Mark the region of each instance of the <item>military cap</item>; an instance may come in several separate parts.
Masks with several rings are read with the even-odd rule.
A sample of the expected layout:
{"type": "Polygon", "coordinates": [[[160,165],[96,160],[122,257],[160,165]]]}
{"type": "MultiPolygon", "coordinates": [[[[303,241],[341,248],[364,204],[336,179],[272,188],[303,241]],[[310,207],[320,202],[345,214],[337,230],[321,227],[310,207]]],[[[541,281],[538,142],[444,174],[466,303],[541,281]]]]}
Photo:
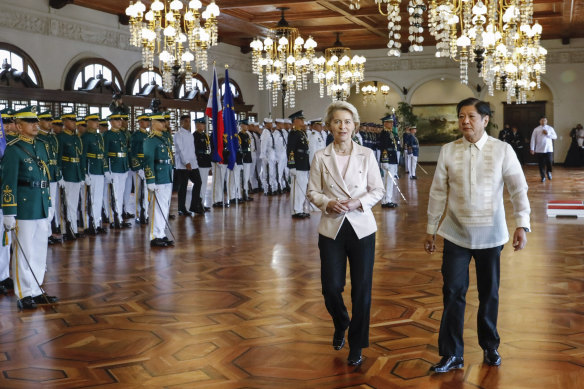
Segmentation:
{"type": "Polygon", "coordinates": [[[248,119],[242,119],[244,120],[240,120],[239,123],[240,125],[244,124],[242,125],[249,125],[249,123],[248,119]]]}
{"type": "Polygon", "coordinates": [[[110,115],[107,118],[108,121],[122,119],[122,117],[124,114],[123,110],[119,109],[114,109],[110,115]]]}
{"type": "Polygon", "coordinates": [[[387,115],[380,119],[383,122],[389,121],[393,121],[394,119],[393,120],[393,116],[394,115],[391,114],[387,115]]]}
{"type": "Polygon", "coordinates": [[[0,111],[2,119],[3,122],[7,123],[11,123],[14,119],[14,110],[10,109],[11,108],[7,108],[1,111],[0,111]]]}
{"type": "Polygon", "coordinates": [[[100,120],[99,123],[100,126],[106,126],[107,128],[108,124],[108,121],[106,120],[100,120]]]}
{"type": "Polygon", "coordinates": [[[127,120],[129,119],[129,115],[126,113],[122,111],[121,116],[120,114],[121,118],[122,119],[127,120]]]}
{"type": "Polygon", "coordinates": [[[166,111],[163,113],[164,119],[165,120],[170,120],[171,116],[170,111],[166,111]]]}
{"type": "Polygon", "coordinates": [[[281,118],[278,118],[274,120],[276,121],[274,122],[279,123],[285,123],[285,119],[281,118]]]}
{"type": "Polygon", "coordinates": [[[181,114],[180,119],[181,120],[186,119],[190,119],[190,114],[181,114]]]}
{"type": "Polygon", "coordinates": [[[84,119],[80,118],[78,120],[77,118],[76,124],[79,125],[86,125],[86,121],[84,119]]]}
{"type": "Polygon", "coordinates": [[[203,117],[204,118],[199,118],[194,120],[195,123],[200,123],[204,124],[205,122],[205,118],[203,117]]]}
{"type": "Polygon", "coordinates": [[[317,124],[322,124],[322,120],[321,118],[317,118],[310,121],[311,126],[312,125],[317,124]]]}
{"type": "Polygon", "coordinates": [[[138,121],[143,120],[149,121],[151,120],[149,116],[147,115],[149,114],[144,113],[140,115],[137,118],[138,121]]]}
{"type": "Polygon", "coordinates": [[[101,119],[99,114],[95,113],[93,114],[89,114],[84,117],[85,122],[86,121],[93,120],[100,121],[101,119]]]}
{"type": "Polygon", "coordinates": [[[290,119],[283,119],[283,123],[291,124],[292,122],[292,120],[290,119]]]}
{"type": "Polygon", "coordinates": [[[38,118],[36,113],[37,107],[35,106],[28,106],[19,110],[14,113],[14,118],[17,119],[30,120],[34,120],[38,121],[38,118]]]}
{"type": "Polygon", "coordinates": [[[151,120],[155,120],[162,121],[166,120],[165,117],[165,113],[161,112],[154,112],[149,115],[149,116],[151,120]]]}
{"type": "Polygon", "coordinates": [[[38,118],[44,120],[51,121],[53,120],[53,116],[51,111],[49,110],[45,110],[47,111],[42,112],[37,115],[38,118]]]}
{"type": "Polygon", "coordinates": [[[52,121],[52,124],[56,125],[61,126],[63,125],[63,121],[62,121],[61,117],[54,117],[52,121]]]}
{"type": "Polygon", "coordinates": [[[76,113],[72,112],[70,113],[62,114],[61,117],[62,120],[66,120],[65,119],[76,121],[77,119],[76,113]]]}
{"type": "Polygon", "coordinates": [[[272,123],[272,119],[270,118],[264,118],[263,121],[265,123],[272,123]]]}
{"type": "Polygon", "coordinates": [[[288,119],[289,118],[290,120],[299,119],[304,119],[303,111],[301,110],[289,115],[288,119]]]}

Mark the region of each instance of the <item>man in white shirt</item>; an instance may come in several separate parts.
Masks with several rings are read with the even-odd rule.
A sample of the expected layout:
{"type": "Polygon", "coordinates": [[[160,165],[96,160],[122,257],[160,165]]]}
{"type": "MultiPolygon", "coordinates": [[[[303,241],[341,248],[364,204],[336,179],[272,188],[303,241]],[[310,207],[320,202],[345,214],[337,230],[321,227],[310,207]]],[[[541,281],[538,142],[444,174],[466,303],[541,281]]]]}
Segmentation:
{"type": "Polygon", "coordinates": [[[187,210],[186,203],[186,197],[188,180],[192,181],[193,185],[190,209],[194,210],[200,207],[200,201],[201,179],[198,168],[198,164],[195,152],[194,142],[194,138],[191,132],[191,120],[190,115],[186,114],[180,117],[180,127],[174,136],[175,156],[176,182],[178,194],[178,214],[184,216],[192,216],[191,211],[187,210]]]}
{"type": "Polygon", "coordinates": [[[260,158],[262,162],[262,173],[261,178],[264,195],[272,195],[278,190],[276,170],[276,159],[275,138],[273,132],[272,119],[264,119],[265,128],[261,134],[260,143],[261,151],[260,158]]]}
{"type": "Polygon", "coordinates": [[[532,155],[536,155],[540,171],[541,181],[545,183],[546,177],[551,180],[552,178],[553,144],[553,140],[558,139],[555,131],[552,127],[547,125],[547,119],[545,115],[540,118],[540,125],[533,130],[530,145],[530,151],[532,155]]]}
{"type": "Polygon", "coordinates": [[[309,133],[308,137],[309,143],[309,163],[312,164],[312,160],[316,152],[326,147],[326,140],[327,134],[322,128],[322,119],[318,118],[310,121],[312,129],[309,133]]]}
{"type": "Polygon", "coordinates": [[[497,350],[500,342],[497,328],[500,270],[500,253],[509,238],[505,217],[503,187],[506,186],[510,195],[516,227],[513,235],[513,246],[516,251],[523,249],[527,241],[526,234],[530,226],[530,207],[527,195],[527,185],[522,168],[515,153],[510,145],[487,135],[484,129],[492,115],[488,103],[471,97],[460,102],[457,107],[459,128],[464,137],[441,147],[429,198],[427,234],[425,242],[425,251],[430,254],[436,251],[435,240],[436,233],[444,237],[443,264],[442,263],[444,309],[441,322],[438,342],[441,361],[430,369],[435,372],[440,373],[463,367],[463,337],[465,300],[469,282],[468,270],[471,258],[475,259],[479,305],[477,317],[477,329],[479,344],[484,351],[484,363],[494,366],[500,365],[501,358],[497,350]],[[446,206],[446,215],[439,229],[438,227],[446,206]]]}

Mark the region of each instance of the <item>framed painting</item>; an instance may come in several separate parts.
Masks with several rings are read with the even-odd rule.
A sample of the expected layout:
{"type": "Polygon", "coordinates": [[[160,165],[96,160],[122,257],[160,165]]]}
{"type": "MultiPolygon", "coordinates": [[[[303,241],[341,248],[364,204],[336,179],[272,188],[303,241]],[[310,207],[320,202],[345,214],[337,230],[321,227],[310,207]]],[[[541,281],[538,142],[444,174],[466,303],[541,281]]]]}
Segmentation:
{"type": "Polygon", "coordinates": [[[414,114],[418,117],[417,126],[417,137],[420,144],[444,144],[455,140],[461,136],[458,127],[458,121],[456,111],[456,104],[435,104],[433,105],[414,105],[412,108],[414,114]]]}

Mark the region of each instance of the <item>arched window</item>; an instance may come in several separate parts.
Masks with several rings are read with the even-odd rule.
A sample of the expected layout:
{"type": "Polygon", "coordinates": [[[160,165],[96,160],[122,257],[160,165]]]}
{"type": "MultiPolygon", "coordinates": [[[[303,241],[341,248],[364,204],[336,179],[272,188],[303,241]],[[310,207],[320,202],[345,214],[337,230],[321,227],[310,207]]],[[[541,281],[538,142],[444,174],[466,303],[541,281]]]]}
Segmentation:
{"type": "Polygon", "coordinates": [[[78,61],[71,69],[66,78],[65,87],[66,90],[85,90],[92,89],[98,85],[105,85],[110,89],[118,92],[123,91],[122,82],[122,77],[116,68],[109,62],[103,59],[97,58],[91,58],[78,61]]]}
{"type": "MultiPolygon", "coordinates": [[[[206,81],[201,75],[197,74],[195,74],[192,78],[192,86],[193,90],[198,90],[198,94],[202,96],[207,96],[208,94],[209,89],[208,85],[206,81]]],[[[179,93],[179,98],[184,98],[187,93],[186,92],[184,82],[181,86],[179,93]]]]}
{"type": "Polygon", "coordinates": [[[136,95],[143,91],[146,86],[153,83],[159,86],[162,86],[162,77],[156,69],[151,71],[146,69],[141,69],[137,74],[133,75],[133,84],[130,88],[132,95],[136,95]]]}
{"type": "MultiPolygon", "coordinates": [[[[29,55],[16,46],[6,43],[0,42],[0,62],[2,65],[2,74],[6,71],[17,72],[21,72],[29,78],[32,84],[31,87],[43,87],[42,79],[37,66],[29,55]]],[[[23,78],[23,81],[26,85],[27,83],[23,78]]]]}
{"type": "MultiPolygon", "coordinates": [[[[230,78],[230,88],[234,99],[237,99],[243,101],[242,92],[241,94],[241,89],[237,83],[237,82],[230,78]]],[[[218,81],[218,82],[220,86],[221,94],[223,97],[225,90],[225,79],[221,77],[218,81]]]]}

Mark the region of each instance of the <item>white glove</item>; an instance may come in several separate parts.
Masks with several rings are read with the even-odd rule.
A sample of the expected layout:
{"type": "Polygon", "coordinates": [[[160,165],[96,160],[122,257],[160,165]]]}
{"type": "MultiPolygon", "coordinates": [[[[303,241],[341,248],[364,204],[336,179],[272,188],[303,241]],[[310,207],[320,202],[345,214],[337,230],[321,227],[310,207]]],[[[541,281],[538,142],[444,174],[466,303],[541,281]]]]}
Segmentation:
{"type": "Polygon", "coordinates": [[[91,179],[89,174],[86,174],[85,177],[85,184],[86,186],[90,186],[91,182],[91,179]]]}
{"type": "Polygon", "coordinates": [[[296,168],[292,168],[288,170],[290,171],[289,172],[291,177],[295,177],[296,175],[296,168]]]}
{"type": "Polygon", "coordinates": [[[49,207],[48,212],[48,220],[49,222],[52,221],[52,220],[54,216],[54,209],[53,207],[49,207]]]}
{"type": "Polygon", "coordinates": [[[111,173],[108,171],[107,170],[104,174],[105,182],[105,184],[108,184],[112,182],[111,173]]]}
{"type": "Polygon", "coordinates": [[[157,189],[157,188],[156,184],[152,183],[150,183],[148,184],[147,185],[148,192],[149,191],[155,192],[157,189]]]}
{"type": "Polygon", "coordinates": [[[140,178],[144,180],[145,179],[145,175],[144,170],[140,169],[139,171],[138,169],[138,175],[140,178]]]}
{"type": "Polygon", "coordinates": [[[63,178],[62,178],[57,182],[59,187],[62,188],[64,188],[64,184],[65,182],[63,178]]]}
{"type": "Polygon", "coordinates": [[[5,230],[9,231],[14,229],[16,225],[16,220],[14,215],[4,215],[3,222],[3,223],[5,230]]]}

